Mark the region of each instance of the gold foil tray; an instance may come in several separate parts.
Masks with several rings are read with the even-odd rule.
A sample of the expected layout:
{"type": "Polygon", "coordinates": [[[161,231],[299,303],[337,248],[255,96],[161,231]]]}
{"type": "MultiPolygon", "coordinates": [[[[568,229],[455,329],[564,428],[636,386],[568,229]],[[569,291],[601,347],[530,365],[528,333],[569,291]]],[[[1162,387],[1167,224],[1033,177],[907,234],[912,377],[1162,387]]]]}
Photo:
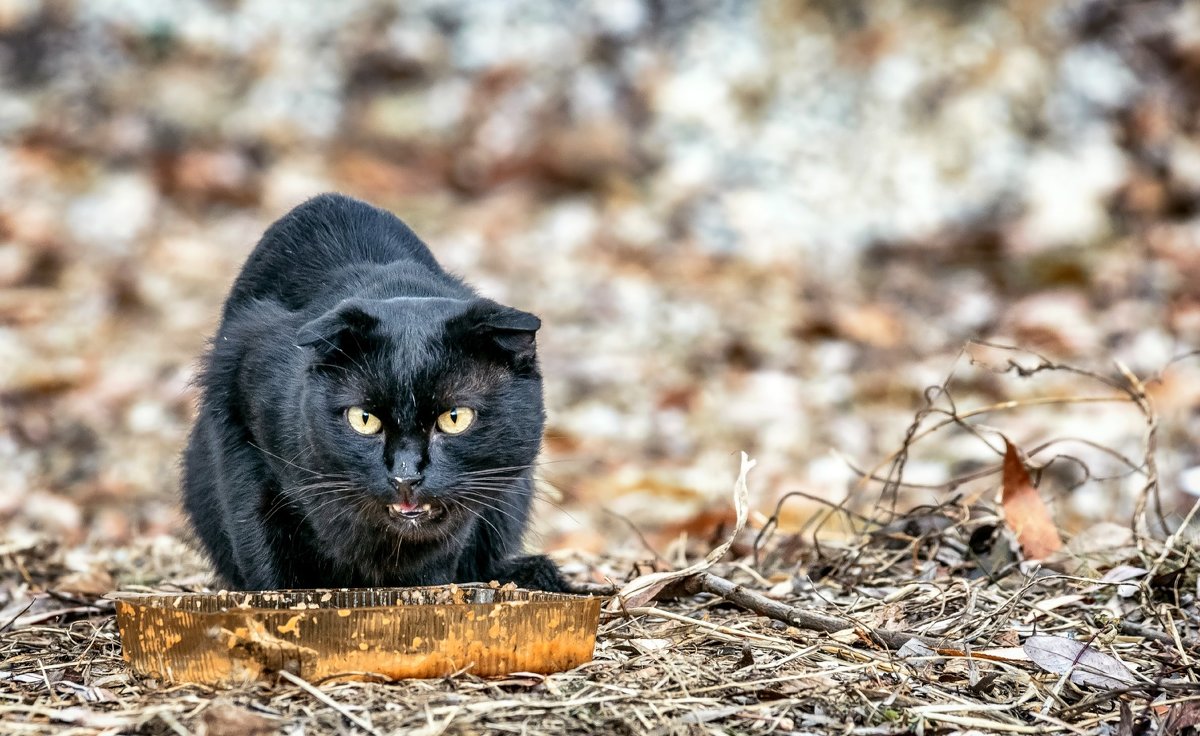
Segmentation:
{"type": "Polygon", "coordinates": [[[282,669],[312,681],[337,676],[362,679],[380,675],[391,678],[429,678],[465,671],[481,676],[497,676],[519,671],[542,673],[562,671],[592,660],[600,605],[599,598],[470,585],[419,588],[302,590],[163,595],[113,593],[124,658],[136,673],[172,683],[240,684],[269,677],[282,669]]]}

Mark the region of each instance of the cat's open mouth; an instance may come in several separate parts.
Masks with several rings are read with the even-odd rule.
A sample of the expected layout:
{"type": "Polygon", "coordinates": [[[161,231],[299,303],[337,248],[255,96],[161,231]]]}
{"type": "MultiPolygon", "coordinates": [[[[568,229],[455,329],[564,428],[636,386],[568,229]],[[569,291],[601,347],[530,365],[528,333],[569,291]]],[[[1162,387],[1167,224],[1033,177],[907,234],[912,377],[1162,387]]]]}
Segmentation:
{"type": "Polygon", "coordinates": [[[444,505],[431,503],[417,504],[406,502],[397,502],[387,506],[388,515],[393,519],[402,522],[407,521],[417,523],[431,523],[441,520],[448,512],[444,505]]]}

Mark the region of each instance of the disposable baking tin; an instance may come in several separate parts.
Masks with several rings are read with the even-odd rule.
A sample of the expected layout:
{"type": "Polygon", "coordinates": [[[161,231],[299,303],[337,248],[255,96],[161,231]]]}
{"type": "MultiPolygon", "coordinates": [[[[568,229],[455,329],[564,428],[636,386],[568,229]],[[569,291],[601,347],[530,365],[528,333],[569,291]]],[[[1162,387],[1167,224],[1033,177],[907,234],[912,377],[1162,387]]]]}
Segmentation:
{"type": "Polygon", "coordinates": [[[592,659],[601,599],[480,585],[452,585],[420,588],[300,590],[203,594],[113,594],[124,659],[137,674],[166,682],[234,685],[269,678],[282,669],[311,681],[332,678],[431,678],[463,671],[486,677],[519,672],[552,673],[577,666],[592,659]]]}

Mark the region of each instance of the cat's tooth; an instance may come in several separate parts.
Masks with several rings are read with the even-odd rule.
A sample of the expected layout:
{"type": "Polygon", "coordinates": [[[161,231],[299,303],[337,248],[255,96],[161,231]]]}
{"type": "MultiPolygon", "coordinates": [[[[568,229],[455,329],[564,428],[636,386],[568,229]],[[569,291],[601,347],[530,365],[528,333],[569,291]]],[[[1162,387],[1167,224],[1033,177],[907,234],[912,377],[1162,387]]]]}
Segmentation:
{"type": "Polygon", "coordinates": [[[428,512],[431,511],[431,505],[430,503],[426,503],[421,507],[424,512],[428,512]]]}

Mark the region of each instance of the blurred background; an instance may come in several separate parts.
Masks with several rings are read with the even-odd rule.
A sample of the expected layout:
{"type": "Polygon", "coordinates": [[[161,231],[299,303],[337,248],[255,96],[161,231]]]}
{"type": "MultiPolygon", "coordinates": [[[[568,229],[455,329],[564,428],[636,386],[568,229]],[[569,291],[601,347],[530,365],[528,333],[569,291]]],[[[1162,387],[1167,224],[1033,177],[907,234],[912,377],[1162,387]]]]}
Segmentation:
{"type": "MultiPolygon", "coordinates": [[[[0,0],[0,538],[44,535],[90,549],[178,535],[177,464],[197,398],[189,385],[235,272],[268,223],[313,194],[338,189],[394,211],[426,240],[443,263],[493,297],[543,316],[539,341],[548,392],[545,493],[536,545],[601,552],[632,540],[626,518],[659,544],[683,532],[704,536],[727,517],[739,450],[760,460],[750,479],[756,507],[766,512],[788,491],[870,507],[880,492],[857,477],[895,452],[928,393],[954,371],[952,400],[962,410],[1011,399],[1113,394],[1087,377],[1054,373],[1023,379],[972,365],[962,346],[976,336],[1018,345],[1115,377],[1114,359],[1147,379],[1200,342],[1200,5],[1185,2],[800,0],[667,2],[663,0],[365,1],[286,3],[269,0],[0,0]]],[[[978,417],[1026,448],[1064,438],[1034,460],[1067,451],[1089,463],[1056,462],[1041,487],[1067,531],[1104,519],[1127,520],[1145,480],[1088,443],[1100,443],[1140,461],[1145,421],[1129,404],[1065,404],[978,417]]],[[[1159,461],[1168,513],[1185,512],[1200,490],[1200,360],[1183,360],[1149,387],[1161,416],[1159,461]]],[[[948,429],[914,446],[905,474],[911,503],[948,499],[950,478],[997,462],[996,436],[948,429]]],[[[792,499],[784,521],[797,524],[821,507],[816,499],[792,499]]],[[[992,475],[973,492],[995,491],[992,475]]]]}

